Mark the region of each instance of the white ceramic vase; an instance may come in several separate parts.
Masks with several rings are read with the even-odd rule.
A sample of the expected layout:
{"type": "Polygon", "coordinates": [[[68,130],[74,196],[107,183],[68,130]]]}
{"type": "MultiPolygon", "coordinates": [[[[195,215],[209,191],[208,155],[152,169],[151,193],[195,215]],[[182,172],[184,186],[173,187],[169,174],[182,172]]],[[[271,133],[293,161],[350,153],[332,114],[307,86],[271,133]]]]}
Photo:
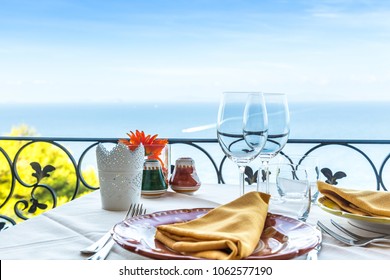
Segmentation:
{"type": "Polygon", "coordinates": [[[138,203],[141,197],[142,181],[143,167],[145,159],[145,154],[144,147],[141,145],[132,152],[125,144],[119,143],[109,150],[101,143],[96,147],[96,154],[100,186],[101,200],[103,209],[116,211],[127,210],[132,203],[138,203]]]}

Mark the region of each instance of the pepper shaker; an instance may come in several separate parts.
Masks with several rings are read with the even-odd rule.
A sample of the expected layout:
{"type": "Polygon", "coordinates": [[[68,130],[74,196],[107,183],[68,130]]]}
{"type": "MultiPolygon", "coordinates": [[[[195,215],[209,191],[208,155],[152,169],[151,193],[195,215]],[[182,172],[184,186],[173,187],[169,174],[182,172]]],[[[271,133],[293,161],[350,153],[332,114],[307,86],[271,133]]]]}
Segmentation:
{"type": "Polygon", "coordinates": [[[171,187],[175,192],[182,193],[191,194],[197,191],[201,187],[201,183],[197,174],[195,166],[195,162],[192,158],[188,157],[181,157],[176,160],[175,168],[169,181],[171,187]]]}

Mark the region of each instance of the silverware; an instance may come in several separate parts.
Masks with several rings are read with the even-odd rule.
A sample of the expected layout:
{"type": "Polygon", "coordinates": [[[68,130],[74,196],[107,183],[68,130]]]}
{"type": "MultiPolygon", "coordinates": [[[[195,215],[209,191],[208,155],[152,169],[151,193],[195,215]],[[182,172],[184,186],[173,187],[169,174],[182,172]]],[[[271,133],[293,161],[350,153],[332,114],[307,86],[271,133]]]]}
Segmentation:
{"type": "Polygon", "coordinates": [[[316,227],[316,229],[318,232],[319,243],[307,254],[306,259],[307,260],[318,260],[318,256],[322,247],[322,232],[319,227],[316,227]]]}
{"type": "Polygon", "coordinates": [[[87,260],[104,260],[107,256],[115,243],[116,242],[112,239],[110,239],[99,251],[87,258],[87,260]]]}
{"type": "Polygon", "coordinates": [[[327,227],[319,221],[318,220],[317,224],[322,230],[337,240],[345,244],[352,246],[365,246],[369,244],[372,244],[381,247],[390,247],[390,243],[390,239],[384,238],[356,238],[350,239],[343,236],[333,231],[327,227]]]}
{"type": "Polygon", "coordinates": [[[364,228],[366,227],[362,227],[350,221],[348,221],[348,225],[349,224],[354,227],[359,229],[362,230],[373,233],[375,233],[383,235],[389,235],[389,232],[378,231],[376,228],[375,230],[364,228]]]}
{"type": "MultiPolygon", "coordinates": [[[[88,260],[104,260],[110,252],[115,242],[112,238],[112,234],[110,238],[110,239],[101,249],[91,256],[86,259],[88,260]]],[[[143,205],[141,204],[137,204],[133,209],[128,211],[124,220],[130,217],[133,217],[145,214],[147,209],[143,209],[143,205]]]]}
{"type": "Polygon", "coordinates": [[[373,236],[367,237],[369,236],[362,236],[352,232],[343,227],[337,223],[333,220],[332,219],[330,220],[333,225],[341,231],[353,238],[358,240],[361,239],[373,239],[386,238],[386,239],[390,238],[390,235],[384,234],[373,236]]]}
{"type": "MultiPolygon", "coordinates": [[[[90,254],[96,253],[97,252],[102,249],[107,242],[111,239],[111,235],[112,227],[109,231],[98,240],[84,249],[80,250],[81,253],[90,254]]],[[[131,204],[123,220],[124,220],[134,215],[134,214],[142,211],[143,205],[141,204],[131,204]]]]}

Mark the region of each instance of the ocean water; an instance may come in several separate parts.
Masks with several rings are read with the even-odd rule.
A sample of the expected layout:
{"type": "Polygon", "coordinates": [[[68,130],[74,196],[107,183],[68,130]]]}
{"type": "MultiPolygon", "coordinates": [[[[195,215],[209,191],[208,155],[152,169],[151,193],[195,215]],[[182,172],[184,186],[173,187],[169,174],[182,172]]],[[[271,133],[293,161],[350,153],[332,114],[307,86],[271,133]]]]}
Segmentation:
{"type": "Polygon", "coordinates": [[[206,125],[212,127],[214,125],[218,108],[218,104],[113,104],[81,104],[21,105],[2,106],[0,114],[0,132],[3,134],[8,132],[13,125],[26,124],[34,128],[40,136],[57,137],[105,137],[114,138],[127,137],[126,133],[130,131],[142,130],[149,134],[157,134],[161,137],[215,137],[215,133],[210,129],[202,130],[199,128],[192,132],[186,132],[186,129],[193,128],[206,125]]]}
{"type": "MultiPolygon", "coordinates": [[[[0,104],[0,134],[5,135],[9,133],[12,127],[25,124],[35,129],[38,135],[48,137],[95,137],[126,138],[129,131],[142,130],[149,134],[157,134],[162,138],[216,138],[215,124],[217,116],[218,103],[185,103],[139,104],[113,103],[111,104],[0,104]]],[[[292,102],[289,104],[291,119],[291,128],[290,139],[390,139],[390,102],[346,102],[342,103],[306,102],[292,102]]],[[[361,155],[350,149],[344,149],[340,151],[339,147],[325,147],[312,153],[320,158],[321,166],[330,167],[335,171],[340,170],[348,170],[348,176],[341,182],[375,187],[375,177],[368,171],[371,167],[361,155]]],[[[171,157],[172,161],[181,156],[190,156],[194,158],[198,169],[205,181],[216,182],[216,177],[209,175],[214,167],[204,159],[203,155],[185,145],[179,145],[172,152],[171,157]]],[[[380,165],[383,160],[390,152],[390,147],[381,145],[373,145],[363,148],[373,160],[376,165],[380,165]]],[[[300,145],[287,145],[284,150],[291,154],[301,154],[309,149],[300,145]]],[[[217,160],[224,157],[217,144],[210,147],[206,147],[217,160]]],[[[226,182],[238,182],[236,170],[224,173],[226,182]]],[[[86,160],[86,164],[94,162],[94,156],[92,152],[86,160]]],[[[226,165],[228,170],[233,170],[234,165],[227,161],[226,165]]],[[[79,151],[77,147],[70,147],[77,155],[79,151]]],[[[390,172],[385,168],[385,175],[390,172]]]]}
{"type": "MultiPolygon", "coordinates": [[[[4,135],[10,132],[11,128],[21,124],[25,124],[35,129],[39,135],[50,137],[126,137],[127,132],[138,129],[153,134],[157,134],[161,137],[216,138],[215,125],[218,108],[218,103],[137,104],[124,103],[112,104],[0,104],[0,134],[4,135]]],[[[333,103],[315,102],[309,103],[304,102],[300,103],[290,103],[291,127],[290,138],[296,139],[305,138],[320,138],[331,139],[335,138],[348,139],[390,139],[390,102],[359,102],[333,103]]]]}

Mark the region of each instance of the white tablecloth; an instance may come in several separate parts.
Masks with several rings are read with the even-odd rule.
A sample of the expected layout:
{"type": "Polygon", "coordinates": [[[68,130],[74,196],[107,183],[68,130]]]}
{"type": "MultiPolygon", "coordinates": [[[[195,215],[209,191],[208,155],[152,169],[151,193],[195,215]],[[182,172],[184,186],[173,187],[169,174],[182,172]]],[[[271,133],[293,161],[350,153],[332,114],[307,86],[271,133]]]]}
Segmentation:
{"type": "MultiPolygon", "coordinates": [[[[64,260],[72,260],[85,259],[86,255],[81,254],[80,250],[98,239],[116,223],[123,219],[125,212],[119,211],[108,211],[101,208],[99,190],[91,193],[10,228],[0,233],[0,260],[13,260],[22,259],[26,260],[35,259],[47,260],[51,259],[64,260]]],[[[199,191],[192,195],[180,194],[170,191],[163,197],[152,199],[142,199],[148,213],[164,210],[203,207],[214,207],[220,204],[226,203],[238,197],[238,186],[226,185],[202,185],[199,191]]],[[[323,238],[323,247],[318,259],[337,260],[362,260],[366,259],[377,260],[390,260],[390,249],[372,246],[366,247],[351,247],[342,244],[324,233],[323,238]]],[[[347,224],[345,219],[331,215],[314,205],[307,222],[314,226],[318,219],[328,225],[331,218],[343,224],[347,224]]],[[[116,244],[107,259],[117,260],[136,259],[146,259],[146,258],[128,251],[116,244]]]]}

